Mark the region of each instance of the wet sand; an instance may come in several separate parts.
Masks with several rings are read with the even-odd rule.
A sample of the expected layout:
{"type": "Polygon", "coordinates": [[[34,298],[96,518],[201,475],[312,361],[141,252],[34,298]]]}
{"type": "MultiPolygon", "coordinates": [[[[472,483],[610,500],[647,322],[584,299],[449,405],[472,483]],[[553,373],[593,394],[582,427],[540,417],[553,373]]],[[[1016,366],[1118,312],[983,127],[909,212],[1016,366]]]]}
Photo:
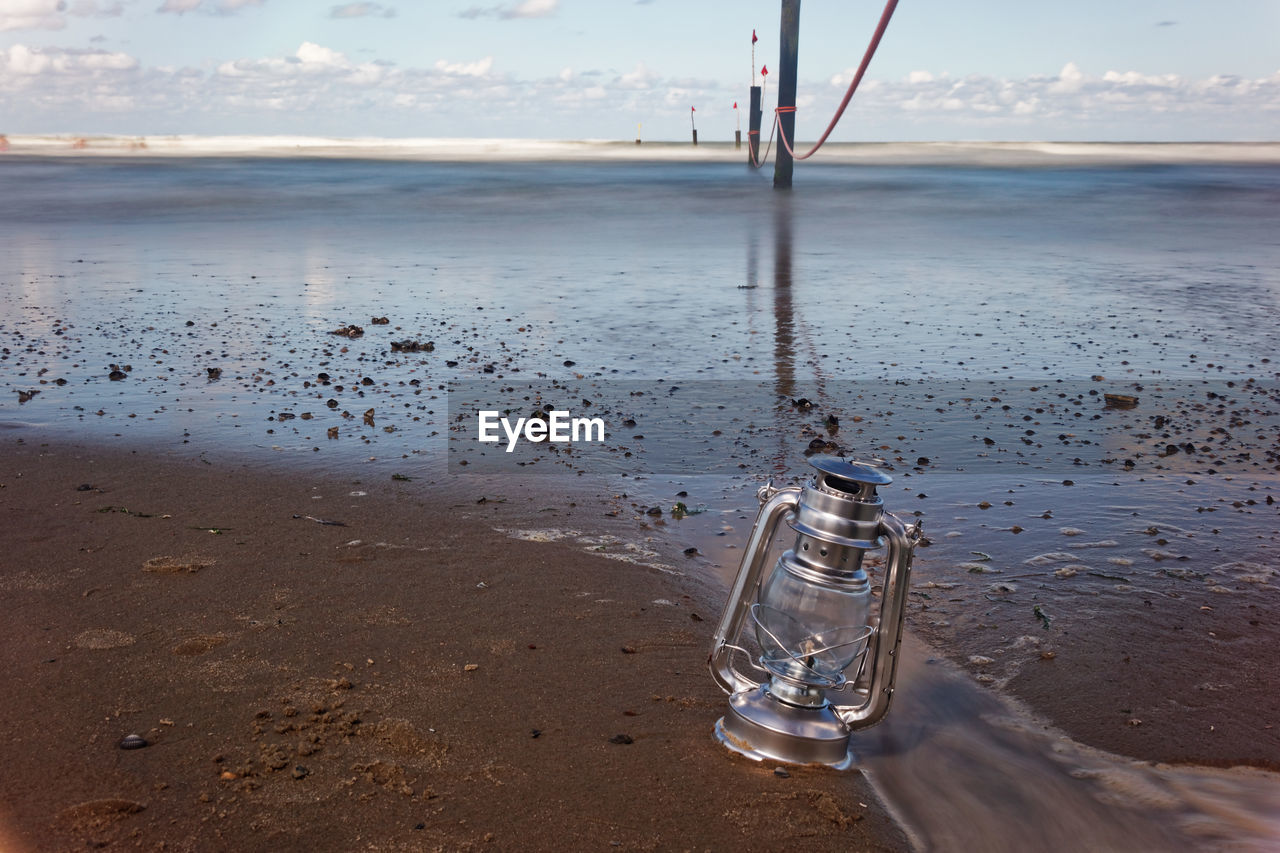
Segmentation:
{"type": "Polygon", "coordinates": [[[0,848],[20,853],[108,845],[129,849],[345,850],[358,849],[775,849],[800,839],[812,850],[903,850],[908,841],[857,775],[793,767],[786,776],[727,754],[709,735],[724,702],[704,669],[719,594],[693,578],[598,558],[562,544],[520,541],[494,532],[493,505],[451,502],[407,482],[267,476],[248,469],[18,440],[9,435],[0,454],[4,600],[3,665],[12,686],[2,702],[0,848]],[[143,749],[120,748],[131,733],[149,742],[143,749]]]}
{"type": "Polygon", "coordinates": [[[890,511],[924,520],[930,543],[918,552],[908,632],[931,644],[906,671],[894,712],[864,743],[877,789],[921,847],[989,850],[1274,849],[1280,803],[1275,612],[1280,612],[1276,338],[1275,314],[1274,171],[1227,166],[1198,169],[817,171],[781,215],[742,217],[760,199],[734,172],[601,169],[450,168],[222,161],[135,169],[79,163],[15,170],[16,254],[0,262],[7,306],[0,406],[6,550],[1,587],[15,614],[5,661],[31,692],[7,698],[14,826],[60,849],[147,825],[168,839],[231,825],[228,847],[324,825],[336,850],[359,844],[457,847],[484,839],[552,848],[576,837],[529,814],[565,807],[584,843],[719,847],[808,835],[810,813],[834,815],[833,847],[863,828],[891,850],[903,844],[855,777],[805,772],[778,778],[723,758],[705,734],[723,705],[702,665],[708,635],[756,508],[751,496],[764,477],[799,481],[807,447],[882,459],[896,480],[884,494],[890,511]],[[508,387],[537,378],[609,415],[616,439],[598,455],[543,454],[537,465],[489,472],[459,449],[458,388],[492,376],[508,387]],[[664,382],[735,403],[693,412],[677,398],[626,382],[664,382]],[[851,831],[838,828],[855,802],[871,810],[851,831]],[[615,763],[661,741],[642,769],[615,763]],[[116,748],[131,731],[155,743],[138,751],[116,748]],[[54,768],[62,791],[28,786],[54,768]],[[574,745],[539,753],[557,728],[574,745]],[[852,221],[861,241],[831,253],[852,221]],[[183,759],[133,771],[160,752],[183,759]],[[675,519],[674,501],[705,512],[675,519]],[[351,799],[368,819],[333,808],[351,799]],[[562,251],[570,228],[582,251],[562,251]]]}

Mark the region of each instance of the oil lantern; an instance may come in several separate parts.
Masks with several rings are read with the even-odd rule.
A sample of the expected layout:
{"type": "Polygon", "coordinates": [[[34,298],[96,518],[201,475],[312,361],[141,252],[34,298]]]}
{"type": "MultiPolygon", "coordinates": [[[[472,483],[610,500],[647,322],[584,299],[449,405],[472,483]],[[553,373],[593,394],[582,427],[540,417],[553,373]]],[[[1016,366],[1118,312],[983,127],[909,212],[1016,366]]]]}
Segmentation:
{"type": "Polygon", "coordinates": [[[730,695],[728,713],[715,724],[716,738],[728,748],[754,759],[848,767],[853,764],[850,733],[881,721],[888,709],[893,692],[913,552],[922,532],[919,522],[907,525],[885,510],[877,489],[893,479],[874,466],[821,455],[810,460],[817,472],[806,486],[776,489],[770,483],[759,490],[760,507],[735,581],[711,647],[708,666],[717,683],[730,695]],[[797,536],[792,547],[780,556],[767,578],[763,573],[777,528],[784,517],[797,536]],[[879,608],[873,608],[872,582],[863,565],[866,554],[886,548],[879,608]],[[756,654],[739,644],[748,621],[755,637],[756,654]],[[735,652],[760,674],[754,679],[735,668],[735,652]]]}

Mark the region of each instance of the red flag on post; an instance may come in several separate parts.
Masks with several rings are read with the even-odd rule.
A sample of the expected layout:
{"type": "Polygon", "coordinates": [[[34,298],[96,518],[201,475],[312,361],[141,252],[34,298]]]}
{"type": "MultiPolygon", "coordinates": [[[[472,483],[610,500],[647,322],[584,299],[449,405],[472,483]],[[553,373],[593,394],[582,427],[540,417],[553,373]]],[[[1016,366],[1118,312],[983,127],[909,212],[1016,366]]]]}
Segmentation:
{"type": "Polygon", "coordinates": [[[753,28],[752,42],[753,46],[758,40],[755,28],[754,30],[753,28]]]}

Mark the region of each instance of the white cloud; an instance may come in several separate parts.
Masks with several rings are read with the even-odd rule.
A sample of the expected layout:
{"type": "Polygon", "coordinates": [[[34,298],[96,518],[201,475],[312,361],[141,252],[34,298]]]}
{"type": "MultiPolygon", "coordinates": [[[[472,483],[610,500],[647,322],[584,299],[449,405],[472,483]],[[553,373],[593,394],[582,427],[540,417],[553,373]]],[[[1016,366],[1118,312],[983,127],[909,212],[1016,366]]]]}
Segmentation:
{"type": "Polygon", "coordinates": [[[472,6],[458,13],[458,17],[473,19],[484,17],[496,17],[502,19],[540,18],[553,16],[558,10],[559,0],[523,0],[523,2],[512,4],[510,3],[492,6],[472,6]]]}
{"type": "Polygon", "coordinates": [[[30,77],[42,75],[93,75],[103,72],[123,72],[138,69],[138,60],[124,53],[98,50],[85,50],[54,48],[30,48],[22,44],[17,44],[5,51],[0,51],[0,71],[7,75],[30,77]]]}
{"type": "Polygon", "coordinates": [[[192,11],[201,10],[223,15],[233,14],[246,7],[263,5],[266,0],[165,0],[156,12],[165,13],[185,14],[192,11]]]}
{"type": "Polygon", "coordinates": [[[0,31],[35,29],[57,30],[66,27],[65,15],[67,8],[66,0],[0,0],[0,31]]]}
{"type": "Polygon", "coordinates": [[[437,61],[434,67],[442,73],[454,76],[475,77],[482,77],[488,75],[493,65],[493,57],[489,56],[479,60],[468,63],[457,62],[452,63],[442,59],[437,61]]]}
{"type": "Polygon", "coordinates": [[[100,6],[98,0],[76,0],[70,10],[71,14],[80,17],[119,17],[123,12],[124,8],[122,2],[115,2],[108,5],[104,3],[100,6]]]}
{"type": "Polygon", "coordinates": [[[1068,62],[1061,70],[1056,81],[1050,85],[1050,90],[1054,92],[1065,93],[1078,92],[1084,84],[1084,75],[1074,62],[1068,62]]]}
{"type": "MultiPolygon", "coordinates": [[[[0,51],[0,114],[10,130],[19,126],[93,130],[113,114],[121,132],[297,132],[343,133],[343,129],[392,136],[439,130],[480,135],[626,135],[637,120],[670,139],[683,131],[692,105],[707,136],[733,130],[730,104],[745,94],[735,82],[666,76],[640,62],[627,71],[563,68],[538,78],[521,78],[501,69],[493,56],[468,59],[438,58],[412,68],[379,61],[360,62],[326,45],[306,40],[287,55],[233,58],[210,69],[144,66],[127,53],[14,45],[0,51]]],[[[1280,73],[1255,78],[1227,75],[1199,79],[1116,69],[1095,75],[1071,63],[1058,73],[1012,78],[918,70],[898,79],[865,79],[836,138],[912,137],[913,127],[935,138],[1109,138],[1170,132],[1224,138],[1280,136],[1280,73]]],[[[824,127],[845,87],[801,79],[799,125],[802,139],[824,127]]]]}
{"type": "Polygon", "coordinates": [[[368,17],[374,17],[391,18],[396,16],[396,9],[387,7],[375,2],[352,2],[331,7],[329,17],[336,19],[342,19],[368,17]]]}
{"type": "MultiPolygon", "coordinates": [[[[1061,126],[1075,121],[1082,128],[1108,123],[1140,124],[1143,117],[1172,113],[1212,121],[1211,115],[1280,114],[1280,73],[1256,79],[1222,76],[1196,80],[1173,74],[1147,74],[1135,71],[1107,71],[1100,75],[1090,75],[1073,62],[1068,62],[1057,75],[1037,75],[1021,78],[1000,78],[974,74],[960,78],[918,70],[897,81],[865,81],[852,104],[862,115],[890,116],[895,112],[910,112],[917,123],[932,120],[943,114],[948,122],[960,121],[975,125],[1031,128],[1038,122],[1061,126]]],[[[851,80],[852,68],[836,76],[843,81],[851,80]]]]}
{"type": "Polygon", "coordinates": [[[632,71],[622,74],[617,78],[616,83],[620,88],[629,89],[648,89],[654,86],[660,76],[651,71],[641,61],[632,71]]]}
{"type": "Polygon", "coordinates": [[[311,42],[303,42],[296,52],[296,58],[302,62],[304,66],[309,65],[331,68],[350,68],[350,63],[342,53],[311,42]]]}
{"type": "Polygon", "coordinates": [[[514,18],[526,18],[547,17],[553,15],[557,10],[559,0],[524,0],[514,7],[503,13],[501,17],[514,18]]]}
{"type": "Polygon", "coordinates": [[[303,42],[292,56],[257,59],[241,59],[223,63],[217,67],[217,75],[229,78],[288,78],[301,76],[339,78],[358,85],[375,82],[384,75],[385,65],[373,62],[354,64],[343,53],[312,42],[303,42]]]}

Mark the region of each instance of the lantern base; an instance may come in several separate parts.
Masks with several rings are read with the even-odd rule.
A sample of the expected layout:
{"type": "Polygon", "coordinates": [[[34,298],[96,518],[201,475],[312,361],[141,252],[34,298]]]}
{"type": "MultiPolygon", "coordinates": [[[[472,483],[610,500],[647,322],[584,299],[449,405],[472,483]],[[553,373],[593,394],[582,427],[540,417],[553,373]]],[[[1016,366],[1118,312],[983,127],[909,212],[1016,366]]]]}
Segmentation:
{"type": "Polygon", "coordinates": [[[762,686],[731,695],[729,712],[715,725],[715,736],[725,747],[756,761],[770,760],[798,764],[819,763],[838,769],[847,769],[854,763],[849,748],[849,730],[829,706],[801,707],[780,702],[762,686]]]}

